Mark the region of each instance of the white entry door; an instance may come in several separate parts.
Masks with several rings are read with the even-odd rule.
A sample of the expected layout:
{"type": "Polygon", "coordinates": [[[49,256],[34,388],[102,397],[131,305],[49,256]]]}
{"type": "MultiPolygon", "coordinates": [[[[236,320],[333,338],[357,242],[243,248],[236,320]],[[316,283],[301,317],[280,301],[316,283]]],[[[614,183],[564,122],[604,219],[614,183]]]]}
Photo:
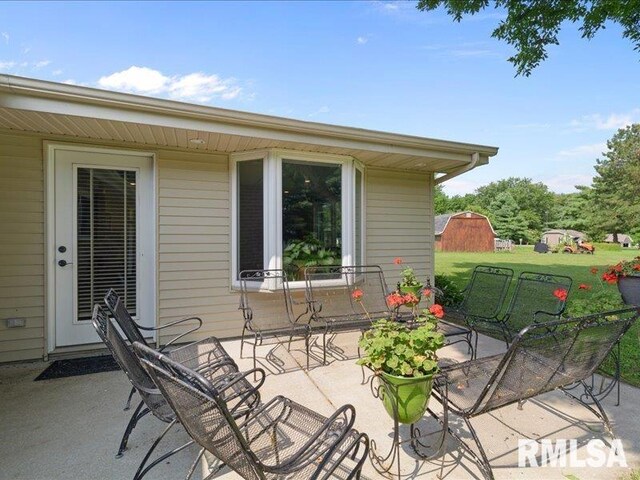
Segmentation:
{"type": "Polygon", "coordinates": [[[153,158],[148,154],[134,154],[69,147],[55,146],[50,149],[53,160],[55,202],[53,244],[49,247],[53,257],[55,304],[55,347],[96,343],[100,341],[90,321],[95,302],[103,305],[104,295],[109,288],[114,288],[124,299],[128,309],[143,326],[155,325],[154,264],[155,235],[153,203],[153,158]]]}

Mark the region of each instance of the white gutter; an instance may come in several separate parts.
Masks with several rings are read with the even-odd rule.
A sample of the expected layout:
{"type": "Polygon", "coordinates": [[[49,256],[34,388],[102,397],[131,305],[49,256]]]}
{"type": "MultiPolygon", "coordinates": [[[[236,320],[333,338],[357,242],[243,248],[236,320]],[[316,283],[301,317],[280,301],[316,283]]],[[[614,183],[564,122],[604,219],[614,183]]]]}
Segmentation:
{"type": "Polygon", "coordinates": [[[480,158],[480,154],[478,152],[474,152],[471,156],[471,161],[469,164],[452,171],[444,175],[438,177],[434,179],[434,185],[438,185],[452,179],[469,171],[476,167],[478,163],[480,158]]]}

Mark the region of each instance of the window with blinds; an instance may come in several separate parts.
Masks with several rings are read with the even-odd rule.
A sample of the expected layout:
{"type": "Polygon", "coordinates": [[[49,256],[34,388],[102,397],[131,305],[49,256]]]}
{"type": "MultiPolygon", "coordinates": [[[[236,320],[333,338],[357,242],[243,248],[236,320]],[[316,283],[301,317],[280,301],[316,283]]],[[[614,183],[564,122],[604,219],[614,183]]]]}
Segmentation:
{"type": "Polygon", "coordinates": [[[132,315],[136,314],[137,299],[136,224],[136,172],[132,171],[94,168],[77,168],[77,237],[76,241],[77,263],[77,320],[86,321],[91,319],[92,310],[94,303],[101,303],[107,290],[112,287],[120,294],[132,315]]]}

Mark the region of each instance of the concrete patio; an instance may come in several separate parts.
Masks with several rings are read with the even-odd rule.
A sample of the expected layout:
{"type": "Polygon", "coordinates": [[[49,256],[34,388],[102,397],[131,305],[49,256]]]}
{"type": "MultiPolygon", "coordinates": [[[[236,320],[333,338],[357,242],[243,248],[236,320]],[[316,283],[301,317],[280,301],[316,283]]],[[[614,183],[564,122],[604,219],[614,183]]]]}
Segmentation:
{"type": "MultiPolygon", "coordinates": [[[[130,437],[129,449],[121,460],[113,457],[129,414],[121,411],[130,385],[121,371],[36,382],[32,381],[47,365],[43,362],[0,366],[0,479],[54,480],[61,479],[130,479],[150,443],[165,426],[157,418],[145,417],[130,437]]],[[[552,392],[525,403],[521,411],[514,405],[480,417],[473,421],[490,459],[496,479],[563,479],[567,478],[617,480],[633,468],[640,468],[640,389],[622,385],[622,405],[615,406],[615,394],[605,400],[604,406],[624,447],[628,468],[518,468],[518,439],[577,439],[579,443],[578,458],[587,458],[585,441],[595,438],[604,438],[602,424],[586,409],[560,392],[552,392]]],[[[352,403],[357,409],[356,427],[370,436],[385,453],[391,444],[392,421],[386,414],[379,400],[372,397],[369,385],[361,385],[361,369],[355,365],[357,335],[343,334],[335,341],[338,347],[329,365],[321,366],[317,362],[308,372],[301,369],[304,355],[294,347],[290,354],[284,347],[264,346],[259,351],[261,366],[270,372],[261,392],[265,400],[282,393],[326,415],[341,404],[352,403]]],[[[417,461],[409,447],[402,454],[403,473],[407,478],[459,480],[481,478],[479,471],[472,460],[454,439],[449,439],[447,456],[433,462],[417,461]]],[[[153,479],[183,478],[197,452],[196,447],[191,447],[152,470],[146,478],[153,479]]],[[[439,351],[441,358],[456,361],[466,360],[464,347],[452,346],[439,351]]],[[[162,443],[167,450],[187,441],[187,435],[178,427],[162,443]]],[[[483,356],[501,351],[502,343],[482,337],[479,350],[483,356]]],[[[239,360],[239,341],[227,341],[224,346],[243,368],[251,368],[251,359],[239,360]]],[[[369,479],[382,478],[367,461],[364,474],[369,479]]],[[[217,478],[228,480],[240,477],[224,470],[217,478]]],[[[422,428],[434,430],[438,424],[430,419],[422,428]]],[[[466,437],[459,422],[452,425],[466,437]]],[[[432,401],[432,407],[440,407],[432,401]]]]}

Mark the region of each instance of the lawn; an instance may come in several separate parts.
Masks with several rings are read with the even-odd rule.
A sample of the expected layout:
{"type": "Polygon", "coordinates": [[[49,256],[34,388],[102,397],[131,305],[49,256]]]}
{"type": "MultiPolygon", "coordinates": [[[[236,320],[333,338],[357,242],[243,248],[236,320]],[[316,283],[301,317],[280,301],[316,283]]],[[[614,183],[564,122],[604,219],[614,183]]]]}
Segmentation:
{"type": "MultiPolygon", "coordinates": [[[[473,253],[437,252],[435,268],[437,274],[444,274],[450,277],[460,288],[464,287],[473,268],[480,264],[508,267],[514,270],[514,278],[524,271],[540,272],[572,276],[573,284],[569,298],[584,298],[600,288],[599,275],[591,274],[590,269],[595,266],[600,272],[607,266],[614,264],[623,259],[630,259],[640,254],[637,249],[607,251],[602,249],[597,249],[595,255],[577,254],[536,254],[530,246],[515,247],[514,253],[473,253]],[[592,291],[577,290],[581,282],[592,286],[592,291]]],[[[627,333],[621,343],[622,359],[621,364],[622,378],[630,384],[640,386],[640,320],[627,333]]],[[[616,286],[604,285],[604,288],[618,291],[616,286]]]]}

